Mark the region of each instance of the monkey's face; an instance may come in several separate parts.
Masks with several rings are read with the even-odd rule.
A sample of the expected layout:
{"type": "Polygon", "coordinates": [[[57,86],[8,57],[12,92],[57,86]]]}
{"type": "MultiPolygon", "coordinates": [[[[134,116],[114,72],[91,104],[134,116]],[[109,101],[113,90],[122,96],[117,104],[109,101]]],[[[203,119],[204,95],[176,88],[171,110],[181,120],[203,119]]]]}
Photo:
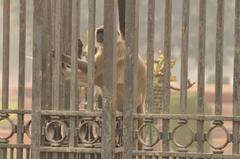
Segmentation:
{"type": "MultiPolygon", "coordinates": [[[[95,32],[95,55],[99,53],[99,50],[103,50],[100,48],[103,48],[103,44],[104,40],[103,42],[104,34],[104,29],[102,25],[101,27],[97,28],[95,32]]],[[[82,56],[83,54],[83,59],[84,57],[87,61],[88,53],[88,45],[83,49],[82,56]]]]}
{"type": "Polygon", "coordinates": [[[99,27],[96,31],[96,42],[100,44],[103,44],[104,40],[104,30],[102,26],[100,29],[99,27]]]}

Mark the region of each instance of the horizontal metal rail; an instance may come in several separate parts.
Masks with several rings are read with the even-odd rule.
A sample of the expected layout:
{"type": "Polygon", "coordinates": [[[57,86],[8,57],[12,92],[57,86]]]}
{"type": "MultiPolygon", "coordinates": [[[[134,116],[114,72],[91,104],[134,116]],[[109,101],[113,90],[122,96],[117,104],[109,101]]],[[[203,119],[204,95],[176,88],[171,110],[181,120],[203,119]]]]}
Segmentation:
{"type": "Polygon", "coordinates": [[[0,117],[1,115],[2,114],[32,114],[32,110],[25,110],[11,109],[6,109],[4,110],[0,110],[0,117]]]}
{"type": "Polygon", "coordinates": [[[0,148],[30,148],[31,145],[29,144],[0,144],[0,148]]]}
{"type": "MultiPolygon", "coordinates": [[[[53,115],[66,116],[84,116],[82,117],[86,116],[91,117],[102,116],[102,112],[98,111],[100,112],[91,112],[86,110],[82,111],[63,111],[47,110],[42,110],[41,113],[41,115],[50,115],[55,116],[53,115]]],[[[116,117],[122,117],[123,115],[122,113],[118,112],[116,115],[116,117]]]]}
{"type": "Polygon", "coordinates": [[[156,114],[152,113],[146,114],[140,114],[134,113],[133,116],[133,118],[138,119],[136,118],[159,119],[169,119],[176,120],[180,119],[191,120],[212,120],[229,121],[240,121],[240,116],[234,116],[216,115],[208,115],[190,114],[183,114],[185,115],[179,114],[156,114]]]}
{"type": "Polygon", "coordinates": [[[178,152],[169,152],[153,151],[133,151],[133,154],[136,156],[147,156],[164,157],[180,157],[197,158],[210,158],[227,159],[239,159],[240,157],[240,153],[239,155],[235,154],[237,155],[229,155],[219,154],[203,153],[198,153],[190,152],[186,153],[178,152]]]}
{"type": "MultiPolygon", "coordinates": [[[[64,152],[79,153],[101,153],[101,148],[91,148],[93,147],[89,148],[75,147],[56,147],[42,146],[41,148],[40,146],[40,151],[43,152],[64,152]]],[[[115,153],[118,153],[123,152],[123,148],[121,147],[115,149],[115,153]]]]}

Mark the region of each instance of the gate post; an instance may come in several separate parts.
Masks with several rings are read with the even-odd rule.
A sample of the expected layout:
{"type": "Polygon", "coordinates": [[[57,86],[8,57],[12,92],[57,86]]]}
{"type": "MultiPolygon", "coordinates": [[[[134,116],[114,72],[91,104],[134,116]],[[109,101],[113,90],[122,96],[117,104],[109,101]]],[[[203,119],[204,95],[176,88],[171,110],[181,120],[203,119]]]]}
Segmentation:
{"type": "Polygon", "coordinates": [[[115,157],[115,146],[116,112],[116,58],[116,31],[117,33],[116,26],[116,15],[117,5],[116,0],[105,0],[104,3],[104,60],[103,69],[104,67],[103,74],[103,112],[102,119],[103,117],[102,134],[102,159],[114,159],[115,157]]]}

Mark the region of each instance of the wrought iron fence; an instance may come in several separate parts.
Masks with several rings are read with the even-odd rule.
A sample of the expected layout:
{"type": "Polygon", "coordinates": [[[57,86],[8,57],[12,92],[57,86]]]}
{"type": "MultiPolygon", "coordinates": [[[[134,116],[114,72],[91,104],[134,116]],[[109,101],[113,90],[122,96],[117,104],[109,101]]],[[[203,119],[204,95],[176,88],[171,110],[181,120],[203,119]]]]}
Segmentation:
{"type": "Polygon", "coordinates": [[[3,0],[3,21],[2,96],[2,108],[0,112],[0,122],[10,125],[10,130],[7,135],[0,132],[0,159],[14,158],[21,159],[47,159],[68,158],[72,159],[87,158],[105,158],[129,159],[134,157],[157,158],[218,158],[235,159],[240,158],[239,152],[240,90],[240,0],[235,0],[235,42],[233,88],[233,105],[232,116],[227,116],[222,114],[223,70],[224,13],[224,4],[230,1],[217,0],[216,46],[215,115],[206,115],[204,110],[205,104],[204,94],[205,90],[206,16],[207,0],[192,1],[188,0],[182,0],[181,76],[180,103],[181,112],[177,114],[170,114],[170,101],[171,87],[170,83],[172,26],[172,0],[165,0],[164,43],[164,67],[160,91],[155,94],[154,82],[154,46],[156,5],[154,0],[148,0],[146,84],[146,101],[143,106],[146,112],[136,110],[138,90],[141,81],[138,79],[139,63],[138,45],[139,35],[139,0],[119,1],[113,0],[104,0],[104,33],[102,37],[104,41],[104,48],[96,47],[100,42],[95,38],[96,18],[96,0],[88,0],[88,42],[86,60],[82,60],[83,46],[80,39],[80,0],[65,1],[61,0],[34,0],[33,27],[33,72],[32,95],[32,110],[24,110],[25,86],[26,28],[26,0],[19,0],[20,4],[19,46],[18,109],[9,109],[9,85],[10,23],[10,0],[3,0]],[[190,2],[199,3],[198,46],[198,71],[197,94],[197,114],[187,114],[188,67],[189,27],[190,2]],[[122,68],[124,84],[121,89],[123,94],[118,94],[120,89],[117,84],[119,69],[117,65],[119,49],[117,42],[119,38],[117,22],[117,13],[119,7],[120,31],[122,35],[124,50],[124,67],[122,68]],[[94,96],[96,81],[96,73],[102,75],[99,79],[102,91],[100,94],[102,109],[95,109],[97,105],[94,96]],[[213,131],[218,130],[225,134],[225,141],[221,146],[212,142],[213,131]],[[87,87],[86,96],[86,102],[79,108],[79,95],[82,87],[87,87]],[[189,134],[186,138],[186,143],[180,143],[175,135],[181,130],[185,130],[189,134]],[[103,49],[102,62],[97,64],[95,57],[98,49],[103,49]],[[232,154],[224,154],[224,150],[228,144],[232,146],[232,154]],[[156,101],[160,103],[160,113],[154,112],[156,101]],[[232,130],[228,130],[225,125],[226,121],[232,123],[232,130]],[[206,152],[203,145],[209,145],[212,152],[206,152]],[[208,129],[203,128],[208,121],[213,125],[208,129]],[[120,112],[118,106],[119,98],[123,99],[120,112]],[[177,126],[171,129],[170,122],[176,122],[177,126]],[[79,84],[79,79],[87,82],[85,86],[79,84]],[[24,122],[28,114],[32,115],[32,119],[24,122]],[[196,127],[190,126],[189,121],[196,122],[196,127]],[[68,81],[63,77],[68,69],[68,81]],[[189,150],[190,146],[196,146],[196,151],[189,150]],[[176,150],[170,149],[170,144],[175,145],[176,150]],[[16,122],[10,117],[17,115],[16,122]],[[29,137],[31,144],[24,142],[29,137]],[[11,138],[16,138],[16,142],[12,142],[11,138]]]}

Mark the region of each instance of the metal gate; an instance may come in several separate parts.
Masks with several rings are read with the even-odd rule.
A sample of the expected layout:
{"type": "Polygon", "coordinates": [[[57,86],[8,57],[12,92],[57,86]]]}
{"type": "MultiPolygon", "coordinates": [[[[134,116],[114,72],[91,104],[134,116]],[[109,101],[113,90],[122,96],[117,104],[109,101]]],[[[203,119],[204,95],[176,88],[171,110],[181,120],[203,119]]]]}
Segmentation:
{"type": "Polygon", "coordinates": [[[24,108],[25,92],[25,78],[26,70],[25,66],[26,44],[26,0],[19,0],[20,11],[19,16],[19,48],[18,105],[17,109],[10,109],[9,104],[9,78],[10,36],[10,0],[3,0],[3,19],[2,98],[2,108],[0,112],[0,122],[10,124],[9,134],[5,135],[0,131],[0,159],[12,158],[23,159],[83,159],[87,158],[120,159],[128,159],[136,157],[151,158],[217,158],[236,159],[240,158],[239,150],[240,136],[239,130],[240,112],[240,0],[235,0],[235,28],[234,35],[235,39],[234,58],[233,92],[232,101],[233,105],[232,116],[222,115],[223,69],[224,15],[224,4],[231,1],[217,0],[216,36],[215,65],[215,115],[206,115],[204,94],[205,90],[206,20],[207,0],[182,0],[181,59],[181,74],[180,107],[181,111],[178,115],[170,113],[170,100],[171,88],[170,83],[172,27],[172,6],[175,1],[169,0],[164,0],[164,36],[161,37],[164,41],[164,61],[162,93],[163,104],[161,113],[153,113],[154,96],[153,92],[155,31],[156,0],[148,0],[147,37],[146,88],[146,101],[143,106],[146,110],[140,113],[136,110],[138,87],[141,81],[137,78],[139,67],[138,59],[139,45],[139,0],[104,0],[104,50],[101,68],[102,92],[101,99],[102,109],[96,109],[95,92],[95,74],[99,66],[95,62],[96,41],[95,37],[97,0],[88,0],[88,13],[87,66],[80,62],[84,50],[80,38],[81,23],[80,14],[80,8],[81,0],[33,0],[33,42],[32,111],[24,108]],[[197,114],[188,114],[187,109],[189,28],[190,3],[199,3],[198,38],[198,51],[197,114]],[[117,112],[118,90],[116,85],[117,75],[118,45],[116,45],[118,38],[118,16],[119,20],[120,32],[125,43],[125,48],[124,76],[122,112],[117,112]],[[225,135],[225,141],[220,145],[212,142],[213,134],[217,129],[225,135]],[[83,65],[87,71],[85,78],[87,91],[79,87],[79,79],[83,76],[79,70],[83,65]],[[180,143],[176,137],[177,132],[182,130],[188,132],[185,143],[180,143]],[[79,109],[80,91],[86,93],[86,102],[83,107],[79,109]],[[63,75],[66,67],[71,69],[67,81],[63,75]],[[225,147],[230,145],[232,149],[232,154],[224,154],[225,147]],[[231,121],[232,130],[228,130],[224,124],[231,121]],[[169,127],[172,122],[178,123],[173,128],[169,127]],[[207,145],[211,148],[210,152],[203,148],[207,145]],[[213,123],[209,128],[205,128],[206,123],[213,123]],[[196,124],[195,128],[190,125],[190,121],[196,124]],[[67,58],[69,66],[63,65],[67,58]],[[29,137],[31,144],[24,142],[29,137]],[[10,117],[16,115],[16,121],[10,117]],[[171,145],[175,145],[175,149],[171,149],[171,145]],[[196,147],[193,152],[190,147],[196,147]],[[31,114],[31,119],[26,117],[31,114]]]}

